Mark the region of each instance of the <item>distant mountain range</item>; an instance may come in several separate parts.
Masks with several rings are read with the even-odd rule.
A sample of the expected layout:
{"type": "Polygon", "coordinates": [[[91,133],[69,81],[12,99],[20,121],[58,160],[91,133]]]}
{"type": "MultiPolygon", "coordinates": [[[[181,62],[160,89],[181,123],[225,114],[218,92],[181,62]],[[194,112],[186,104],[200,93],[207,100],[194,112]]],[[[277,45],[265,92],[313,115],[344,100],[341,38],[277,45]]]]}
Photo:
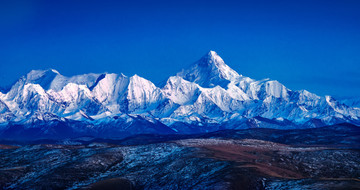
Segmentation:
{"type": "Polygon", "coordinates": [[[122,74],[105,73],[101,74],[87,74],[68,77],[62,75],[54,69],[44,70],[34,70],[19,79],[11,88],[0,93],[0,138],[63,138],[83,136],[94,136],[106,138],[124,137],[135,134],[152,133],[158,134],[179,133],[199,133],[225,129],[260,128],[290,129],[297,128],[311,128],[340,123],[351,123],[360,126],[360,112],[359,103],[355,101],[351,103],[337,100],[329,96],[322,97],[304,90],[298,91],[292,91],[277,81],[268,79],[260,80],[255,80],[239,74],[228,66],[216,52],[211,51],[199,60],[171,77],[161,86],[156,86],[152,82],[137,75],[129,77],[122,74]]]}

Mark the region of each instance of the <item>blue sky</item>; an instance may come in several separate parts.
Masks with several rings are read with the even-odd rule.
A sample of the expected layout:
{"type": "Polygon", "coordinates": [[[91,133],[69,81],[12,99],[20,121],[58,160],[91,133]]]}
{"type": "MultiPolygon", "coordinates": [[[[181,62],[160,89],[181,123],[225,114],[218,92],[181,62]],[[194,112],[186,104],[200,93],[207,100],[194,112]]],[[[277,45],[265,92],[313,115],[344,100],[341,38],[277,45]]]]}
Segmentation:
{"type": "Polygon", "coordinates": [[[341,97],[348,96],[360,96],[360,1],[355,0],[297,1],[195,1],[127,1],[14,1],[6,0],[0,2],[0,85],[10,84],[22,75],[33,69],[42,69],[53,68],[67,76],[92,72],[97,73],[108,72],[129,75],[137,74],[154,82],[160,82],[198,59],[210,50],[214,50],[237,72],[255,79],[269,78],[278,80],[292,90],[305,89],[320,95],[328,94],[341,97]]]}

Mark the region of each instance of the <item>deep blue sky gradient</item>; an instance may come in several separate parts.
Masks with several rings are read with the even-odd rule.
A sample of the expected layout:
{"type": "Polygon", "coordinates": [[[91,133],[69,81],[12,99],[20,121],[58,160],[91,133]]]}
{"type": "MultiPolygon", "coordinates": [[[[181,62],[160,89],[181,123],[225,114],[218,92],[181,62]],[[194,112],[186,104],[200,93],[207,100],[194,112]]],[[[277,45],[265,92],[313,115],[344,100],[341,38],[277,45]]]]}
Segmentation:
{"type": "Polygon", "coordinates": [[[2,86],[10,84],[22,75],[33,69],[53,68],[67,76],[92,72],[97,73],[107,72],[124,74],[130,76],[135,73],[156,83],[164,80],[186,66],[197,60],[209,50],[214,50],[224,59],[227,64],[241,74],[256,79],[270,78],[278,80],[292,90],[306,89],[319,95],[350,96],[360,96],[360,0],[343,0],[267,1],[176,1],[29,1],[19,1],[5,0],[0,2],[0,82],[2,86]]]}

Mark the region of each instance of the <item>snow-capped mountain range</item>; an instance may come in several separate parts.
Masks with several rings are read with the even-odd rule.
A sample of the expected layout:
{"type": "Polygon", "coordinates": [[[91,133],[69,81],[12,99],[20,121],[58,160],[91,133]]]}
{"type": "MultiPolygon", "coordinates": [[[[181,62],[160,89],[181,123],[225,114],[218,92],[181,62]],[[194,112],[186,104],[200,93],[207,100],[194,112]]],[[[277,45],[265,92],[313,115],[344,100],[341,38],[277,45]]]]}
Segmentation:
{"type": "Polygon", "coordinates": [[[255,80],[239,74],[228,66],[216,52],[210,51],[198,61],[169,78],[163,86],[157,86],[150,81],[137,75],[129,77],[122,74],[87,74],[67,77],[52,69],[46,70],[34,70],[22,77],[8,90],[0,93],[0,133],[4,137],[14,135],[28,135],[41,136],[45,134],[62,136],[88,134],[99,136],[123,136],[142,133],[190,133],[214,131],[221,129],[233,129],[258,127],[281,128],[285,129],[296,128],[316,127],[345,122],[356,124],[360,124],[360,108],[348,106],[329,96],[322,97],[304,90],[298,91],[292,91],[277,81],[268,79],[260,80],[255,80]]]}

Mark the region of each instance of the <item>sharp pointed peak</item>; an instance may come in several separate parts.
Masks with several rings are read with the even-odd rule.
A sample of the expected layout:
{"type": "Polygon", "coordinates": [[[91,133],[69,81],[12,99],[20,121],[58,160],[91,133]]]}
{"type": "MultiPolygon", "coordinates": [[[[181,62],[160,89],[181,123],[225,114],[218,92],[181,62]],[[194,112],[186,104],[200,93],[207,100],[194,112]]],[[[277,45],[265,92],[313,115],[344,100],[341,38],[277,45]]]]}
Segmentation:
{"type": "Polygon", "coordinates": [[[215,51],[211,50],[207,53],[209,56],[215,57],[213,56],[219,56],[215,51]]]}
{"type": "Polygon", "coordinates": [[[152,82],[136,74],[135,74],[129,78],[131,79],[129,80],[134,81],[147,81],[152,82]]]}
{"type": "Polygon", "coordinates": [[[224,61],[222,59],[215,51],[211,50],[209,52],[205,54],[202,58],[203,61],[204,59],[209,61],[210,63],[214,63],[219,62],[224,63],[224,61]]]}
{"type": "Polygon", "coordinates": [[[134,75],[130,77],[132,78],[143,78],[139,76],[140,75],[134,74],[134,75]]]}
{"type": "Polygon", "coordinates": [[[199,60],[192,64],[187,68],[180,71],[177,75],[188,81],[196,83],[203,87],[206,87],[219,85],[225,87],[231,81],[235,80],[241,76],[237,72],[230,68],[216,52],[211,50],[199,60]]]}
{"type": "Polygon", "coordinates": [[[211,50],[206,54],[199,60],[192,65],[195,66],[196,66],[208,68],[212,70],[231,70],[238,75],[237,73],[230,68],[218,54],[214,51],[211,50]]]}

